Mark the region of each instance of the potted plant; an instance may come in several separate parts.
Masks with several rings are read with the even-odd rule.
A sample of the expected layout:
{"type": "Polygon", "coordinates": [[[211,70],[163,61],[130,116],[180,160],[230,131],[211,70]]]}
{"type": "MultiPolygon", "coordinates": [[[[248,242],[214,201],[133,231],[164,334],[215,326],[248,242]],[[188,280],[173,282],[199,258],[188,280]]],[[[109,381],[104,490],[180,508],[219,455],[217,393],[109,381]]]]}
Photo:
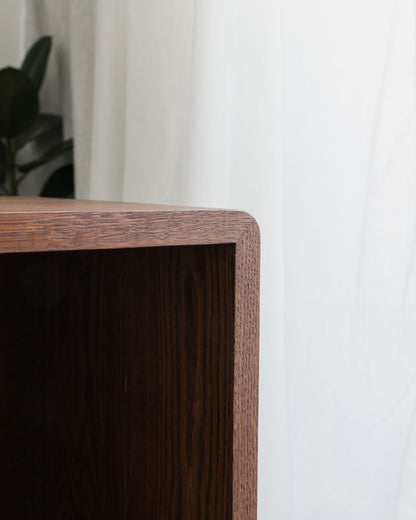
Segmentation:
{"type": "Polygon", "coordinates": [[[62,128],[62,118],[57,115],[46,113],[40,111],[39,92],[44,79],[52,43],[51,36],[44,36],[35,42],[27,53],[20,68],[7,67],[0,70],[0,195],[8,195],[15,196],[19,194],[19,188],[23,180],[32,172],[39,167],[47,164],[60,157],[65,160],[64,164],[51,174],[42,188],[40,195],[70,198],[74,196],[73,154],[73,139],[64,140],[60,139],[58,143],[50,147],[40,156],[25,162],[21,161],[22,151],[25,147],[46,135],[54,129],[62,128]]]}

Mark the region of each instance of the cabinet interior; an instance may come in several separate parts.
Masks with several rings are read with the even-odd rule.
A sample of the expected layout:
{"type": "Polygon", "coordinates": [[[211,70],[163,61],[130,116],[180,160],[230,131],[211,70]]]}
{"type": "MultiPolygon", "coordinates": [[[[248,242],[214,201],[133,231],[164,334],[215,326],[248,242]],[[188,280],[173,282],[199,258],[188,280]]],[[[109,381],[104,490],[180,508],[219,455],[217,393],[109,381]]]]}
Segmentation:
{"type": "Polygon", "coordinates": [[[235,245],[162,247],[131,249],[36,253],[7,253],[0,256],[0,516],[9,519],[147,519],[231,519],[232,500],[234,275],[235,245]]]}

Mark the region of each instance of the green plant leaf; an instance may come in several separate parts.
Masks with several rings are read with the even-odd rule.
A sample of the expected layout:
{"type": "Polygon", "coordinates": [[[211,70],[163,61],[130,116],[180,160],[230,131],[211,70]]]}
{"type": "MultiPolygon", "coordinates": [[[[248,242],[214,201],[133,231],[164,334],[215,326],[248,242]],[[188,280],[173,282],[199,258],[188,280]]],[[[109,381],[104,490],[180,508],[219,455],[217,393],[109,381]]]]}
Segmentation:
{"type": "Polygon", "coordinates": [[[52,38],[49,36],[43,36],[33,44],[27,53],[22,64],[21,69],[32,79],[37,91],[39,91],[45,75],[47,65],[52,43],[52,38]]]}
{"type": "Polygon", "coordinates": [[[48,163],[54,159],[59,157],[62,155],[73,151],[73,138],[63,141],[47,151],[41,158],[29,162],[21,165],[18,165],[18,169],[23,173],[27,173],[35,169],[40,166],[48,163]]]}
{"type": "Polygon", "coordinates": [[[39,196],[46,197],[69,198],[74,198],[74,174],[73,163],[60,168],[53,173],[46,182],[39,196]]]}
{"type": "Polygon", "coordinates": [[[62,124],[62,119],[60,116],[46,113],[40,113],[32,125],[25,133],[21,135],[16,138],[16,149],[18,150],[22,148],[28,143],[49,132],[55,129],[58,129],[62,124]]]}
{"type": "Polygon", "coordinates": [[[2,140],[0,140],[0,186],[1,188],[4,184],[6,180],[7,170],[7,156],[6,147],[2,140]]]}
{"type": "Polygon", "coordinates": [[[8,67],[0,70],[0,138],[6,138],[11,139],[24,132],[32,125],[38,114],[39,110],[39,102],[37,92],[32,81],[24,71],[8,67]]]}

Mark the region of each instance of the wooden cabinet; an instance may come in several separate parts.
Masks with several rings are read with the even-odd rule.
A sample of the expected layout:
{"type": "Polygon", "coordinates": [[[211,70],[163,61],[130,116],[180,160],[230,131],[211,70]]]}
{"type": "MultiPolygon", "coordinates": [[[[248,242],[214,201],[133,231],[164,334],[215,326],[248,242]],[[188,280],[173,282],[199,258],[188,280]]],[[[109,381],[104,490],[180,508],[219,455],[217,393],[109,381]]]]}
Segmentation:
{"type": "Polygon", "coordinates": [[[254,520],[256,516],[257,458],[259,240],[258,228],[251,216],[243,212],[113,203],[0,197],[0,518],[29,520],[166,520],[254,520]]]}

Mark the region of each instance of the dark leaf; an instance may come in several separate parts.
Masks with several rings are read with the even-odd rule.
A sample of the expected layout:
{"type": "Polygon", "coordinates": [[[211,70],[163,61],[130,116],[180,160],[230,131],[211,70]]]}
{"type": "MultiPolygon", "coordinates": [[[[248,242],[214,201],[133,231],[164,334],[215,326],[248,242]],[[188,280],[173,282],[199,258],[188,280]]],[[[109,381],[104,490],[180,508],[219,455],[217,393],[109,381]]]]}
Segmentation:
{"type": "Polygon", "coordinates": [[[39,103],[37,93],[32,81],[25,73],[18,69],[8,67],[0,70],[0,138],[13,138],[27,130],[34,123],[39,111],[39,103]]]}
{"type": "Polygon", "coordinates": [[[7,154],[5,144],[0,139],[0,186],[3,186],[5,182],[6,178],[7,170],[7,154]]]}
{"type": "Polygon", "coordinates": [[[36,160],[31,161],[22,165],[18,165],[18,168],[21,172],[26,173],[40,166],[48,163],[54,159],[59,157],[65,153],[72,152],[73,148],[73,139],[71,138],[62,142],[50,149],[40,158],[36,160]]]}
{"type": "Polygon", "coordinates": [[[16,149],[19,150],[29,142],[34,140],[42,135],[60,127],[62,123],[62,118],[56,115],[45,113],[40,113],[32,125],[25,133],[21,135],[16,138],[16,149]]]}
{"type": "Polygon", "coordinates": [[[69,198],[74,198],[74,172],[73,165],[71,164],[60,168],[51,175],[45,184],[39,196],[46,197],[69,198]]]}
{"type": "Polygon", "coordinates": [[[43,81],[45,74],[49,56],[52,43],[52,38],[49,36],[44,36],[37,40],[28,51],[22,64],[21,69],[32,79],[37,91],[39,91],[43,81]]]}

